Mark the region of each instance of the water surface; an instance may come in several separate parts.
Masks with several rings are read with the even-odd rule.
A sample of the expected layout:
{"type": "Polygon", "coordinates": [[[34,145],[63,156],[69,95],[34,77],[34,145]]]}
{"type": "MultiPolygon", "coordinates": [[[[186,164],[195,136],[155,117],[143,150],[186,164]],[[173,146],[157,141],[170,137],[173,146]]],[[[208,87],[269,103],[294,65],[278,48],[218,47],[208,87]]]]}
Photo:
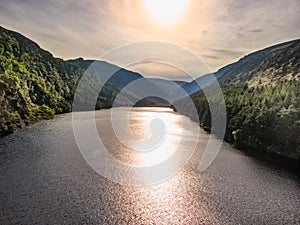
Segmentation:
{"type": "MultiPolygon", "coordinates": [[[[151,186],[139,187],[130,187],[117,184],[99,175],[86,163],[77,147],[72,130],[72,114],[58,115],[54,120],[40,122],[11,135],[0,139],[0,224],[221,224],[245,224],[249,225],[268,224],[272,225],[281,224],[300,224],[300,195],[299,182],[296,176],[289,172],[271,167],[245,155],[225,143],[213,164],[204,173],[198,170],[199,159],[210,135],[201,130],[199,142],[194,155],[186,166],[170,179],[165,182],[151,186]]],[[[166,122],[167,143],[162,150],[162,155],[154,155],[148,158],[143,157],[140,152],[134,151],[118,141],[111,127],[110,118],[110,110],[96,111],[96,121],[99,134],[112,155],[122,162],[134,165],[145,165],[155,164],[157,160],[161,160],[173,153],[175,146],[184,156],[186,146],[191,145],[198,126],[187,118],[176,114],[169,110],[157,108],[136,108],[131,114],[129,123],[132,135],[141,140],[147,140],[152,134],[149,128],[149,121],[154,118],[160,118],[166,122]],[[181,143],[178,149],[178,139],[181,143]]],[[[119,120],[127,120],[123,117],[120,109],[119,120]]]]}

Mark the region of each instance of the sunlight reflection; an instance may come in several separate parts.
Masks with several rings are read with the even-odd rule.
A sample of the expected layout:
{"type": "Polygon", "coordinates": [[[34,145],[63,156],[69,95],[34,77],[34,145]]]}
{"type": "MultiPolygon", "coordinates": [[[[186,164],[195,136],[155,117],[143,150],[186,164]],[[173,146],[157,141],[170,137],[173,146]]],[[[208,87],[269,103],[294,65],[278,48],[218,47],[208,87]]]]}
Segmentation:
{"type": "Polygon", "coordinates": [[[164,161],[170,157],[176,150],[180,142],[182,133],[182,129],[181,118],[175,114],[173,114],[171,109],[160,108],[156,108],[155,111],[146,111],[142,113],[136,113],[133,111],[130,115],[130,129],[133,137],[138,140],[132,147],[133,151],[137,151],[137,156],[139,160],[138,166],[146,167],[155,165],[160,163],[164,161]]]}

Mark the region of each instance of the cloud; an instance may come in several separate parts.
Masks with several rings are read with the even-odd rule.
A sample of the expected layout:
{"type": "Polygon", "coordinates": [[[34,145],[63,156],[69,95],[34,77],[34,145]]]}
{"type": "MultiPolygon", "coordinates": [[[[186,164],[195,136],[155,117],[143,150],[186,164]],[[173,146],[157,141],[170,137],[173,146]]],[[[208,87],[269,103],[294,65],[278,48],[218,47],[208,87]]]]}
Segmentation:
{"type": "Polygon", "coordinates": [[[183,80],[192,80],[185,72],[173,66],[163,63],[147,61],[147,62],[138,63],[127,67],[127,69],[138,72],[139,73],[145,75],[143,76],[165,78],[183,80]]]}
{"type": "Polygon", "coordinates": [[[214,59],[219,59],[220,57],[212,55],[210,55],[202,54],[202,56],[207,58],[214,59]]]}
{"type": "Polygon", "coordinates": [[[202,58],[212,71],[216,71],[220,67],[237,60],[243,55],[268,46],[300,37],[300,5],[299,0],[255,0],[251,1],[243,0],[190,0],[187,7],[177,22],[166,27],[159,24],[152,19],[143,4],[143,0],[84,0],[80,1],[70,0],[0,0],[0,16],[1,26],[18,31],[37,42],[40,46],[50,51],[57,57],[74,58],[81,56],[87,58],[97,58],[111,49],[124,44],[137,41],[154,40],[171,42],[189,49],[202,58]]]}
{"type": "Polygon", "coordinates": [[[263,29],[251,29],[253,30],[249,30],[249,32],[256,33],[263,32],[263,29]]]}
{"type": "Polygon", "coordinates": [[[245,53],[244,51],[236,49],[219,49],[211,48],[211,50],[219,55],[222,54],[231,55],[235,56],[240,55],[245,53]]]}

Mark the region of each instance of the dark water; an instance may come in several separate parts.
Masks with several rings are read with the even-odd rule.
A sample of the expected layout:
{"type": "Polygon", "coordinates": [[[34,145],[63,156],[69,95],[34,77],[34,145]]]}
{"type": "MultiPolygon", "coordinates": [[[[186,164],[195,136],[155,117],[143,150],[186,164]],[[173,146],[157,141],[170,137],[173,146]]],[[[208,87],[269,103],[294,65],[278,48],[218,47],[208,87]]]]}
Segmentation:
{"type": "MultiPolygon", "coordinates": [[[[209,135],[201,131],[201,137],[202,144],[198,145],[195,155],[186,166],[173,177],[165,182],[155,185],[143,187],[129,187],[114,183],[100,176],[88,166],[77,147],[72,131],[71,114],[57,116],[54,120],[40,122],[14,134],[0,139],[0,224],[221,224],[243,224],[252,225],[268,224],[272,225],[281,224],[300,224],[300,191],[298,178],[292,173],[271,167],[245,155],[225,144],[212,165],[205,172],[200,172],[197,168],[197,157],[201,152],[209,135]]],[[[146,138],[149,133],[145,125],[145,121],[154,116],[167,116],[169,125],[174,132],[169,134],[170,143],[174,143],[178,138],[177,130],[183,130],[179,121],[189,119],[167,111],[161,113],[159,109],[152,108],[136,109],[130,122],[135,134],[141,139],[146,138]]],[[[112,133],[109,125],[110,111],[106,110],[97,112],[97,126],[102,137],[113,152],[118,151],[120,160],[130,163],[137,164],[148,159],[137,160],[136,152],[130,152],[121,145],[112,133]],[[123,150],[126,157],[122,156],[123,150]]],[[[189,127],[181,135],[186,144],[182,146],[189,145],[191,135],[196,124],[190,122],[189,127]]],[[[156,156],[148,160],[156,161],[156,156]]],[[[165,151],[172,149],[171,145],[165,151]]]]}

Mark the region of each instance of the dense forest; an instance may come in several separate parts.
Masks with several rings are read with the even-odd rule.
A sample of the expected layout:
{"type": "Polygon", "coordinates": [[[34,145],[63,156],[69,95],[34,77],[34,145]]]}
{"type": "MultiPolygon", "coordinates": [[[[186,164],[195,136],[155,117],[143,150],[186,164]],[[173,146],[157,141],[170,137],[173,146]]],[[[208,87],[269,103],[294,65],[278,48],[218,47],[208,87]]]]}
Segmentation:
{"type": "MultiPolygon", "coordinates": [[[[270,153],[298,160],[300,159],[300,55],[300,40],[295,40],[267,48],[250,54],[244,57],[238,61],[221,69],[214,74],[220,83],[226,104],[227,116],[227,124],[225,136],[225,140],[234,144],[238,148],[255,154],[264,153],[270,153]]],[[[201,90],[191,95],[198,111],[200,125],[205,129],[209,131],[211,128],[211,114],[209,106],[203,91],[201,90]]],[[[184,103],[185,98],[177,101],[184,103]]],[[[189,114],[188,109],[186,114],[189,114]]]]}
{"type": "Polygon", "coordinates": [[[6,134],[31,122],[43,119],[53,118],[54,114],[68,112],[71,110],[70,102],[72,98],[74,88],[81,72],[79,68],[70,64],[66,64],[63,60],[54,58],[49,52],[43,50],[36,44],[18,33],[12,32],[0,27],[0,102],[1,106],[0,115],[0,135],[6,134]]]}
{"type": "MultiPolygon", "coordinates": [[[[75,90],[79,80],[90,64],[95,63],[104,69],[118,71],[108,81],[99,94],[98,100],[95,105],[95,109],[111,108],[115,98],[122,88],[134,80],[141,78],[141,75],[124,69],[119,68],[106,62],[79,59],[66,61],[53,57],[53,55],[39,47],[36,43],[16,32],[0,27],[0,129],[0,136],[11,133],[17,129],[22,127],[30,123],[44,119],[49,119],[53,118],[55,114],[70,112],[75,90]]],[[[97,82],[101,82],[101,76],[96,76],[88,82],[85,93],[82,93],[82,102],[86,102],[85,96],[87,96],[93,85],[97,82]]],[[[128,93],[128,98],[123,97],[118,105],[127,105],[134,93],[128,93]]]]}
{"type": "MultiPolygon", "coordinates": [[[[255,87],[251,87],[246,83],[239,83],[223,85],[222,88],[225,100],[227,112],[227,126],[225,135],[225,139],[229,142],[235,144],[237,148],[249,151],[255,151],[259,153],[266,152],[282,155],[294,159],[300,159],[300,82],[298,79],[279,81],[271,85],[260,85],[255,87]]],[[[192,97],[198,111],[200,125],[208,130],[211,126],[211,115],[208,103],[202,90],[190,96],[192,97]]]]}

